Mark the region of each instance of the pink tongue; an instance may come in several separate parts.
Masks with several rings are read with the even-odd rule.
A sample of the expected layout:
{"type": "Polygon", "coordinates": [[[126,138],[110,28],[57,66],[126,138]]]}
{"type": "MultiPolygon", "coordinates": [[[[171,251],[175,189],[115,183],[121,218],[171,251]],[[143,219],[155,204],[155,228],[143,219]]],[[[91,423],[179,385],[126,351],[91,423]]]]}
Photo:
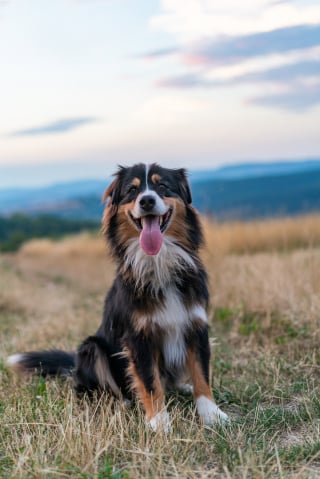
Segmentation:
{"type": "Polygon", "coordinates": [[[142,230],[140,234],[140,243],[141,247],[147,255],[155,255],[159,252],[162,245],[162,234],[160,230],[159,220],[159,216],[147,216],[142,218],[142,230]]]}

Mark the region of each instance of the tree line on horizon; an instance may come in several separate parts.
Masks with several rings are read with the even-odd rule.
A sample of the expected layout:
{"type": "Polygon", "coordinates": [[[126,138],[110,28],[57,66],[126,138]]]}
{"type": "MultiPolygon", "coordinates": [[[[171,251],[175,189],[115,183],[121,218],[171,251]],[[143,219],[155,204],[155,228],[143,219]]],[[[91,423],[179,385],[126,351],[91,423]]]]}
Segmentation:
{"type": "Polygon", "coordinates": [[[91,220],[81,220],[65,219],[49,215],[30,216],[25,214],[18,213],[8,217],[0,217],[0,252],[12,252],[17,251],[24,242],[34,238],[48,238],[57,239],[67,234],[78,233],[85,230],[90,231],[98,230],[99,226],[99,222],[91,220]]]}

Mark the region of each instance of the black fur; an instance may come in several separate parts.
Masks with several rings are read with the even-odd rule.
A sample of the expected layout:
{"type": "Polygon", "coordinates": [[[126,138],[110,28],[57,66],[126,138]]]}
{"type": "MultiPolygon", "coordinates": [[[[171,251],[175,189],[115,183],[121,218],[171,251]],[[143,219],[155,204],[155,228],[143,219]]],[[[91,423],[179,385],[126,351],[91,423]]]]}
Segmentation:
{"type": "Polygon", "coordinates": [[[43,376],[70,376],[75,366],[76,354],[58,350],[51,350],[47,351],[33,351],[21,354],[20,363],[23,369],[33,372],[39,372],[43,376]]]}

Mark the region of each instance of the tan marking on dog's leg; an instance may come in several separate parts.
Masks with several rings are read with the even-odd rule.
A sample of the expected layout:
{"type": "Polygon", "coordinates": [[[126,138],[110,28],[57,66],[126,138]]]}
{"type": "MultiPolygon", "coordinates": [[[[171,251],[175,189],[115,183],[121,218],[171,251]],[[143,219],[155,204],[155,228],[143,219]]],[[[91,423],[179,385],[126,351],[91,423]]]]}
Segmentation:
{"type": "Polygon", "coordinates": [[[187,367],[189,371],[191,378],[193,386],[195,400],[200,396],[204,396],[214,401],[213,396],[211,389],[204,376],[200,362],[193,350],[189,349],[187,353],[187,367]]]}
{"type": "Polygon", "coordinates": [[[194,395],[196,402],[198,414],[205,425],[211,426],[217,422],[224,422],[228,421],[228,416],[220,410],[218,406],[215,403],[211,389],[204,376],[200,362],[193,350],[189,349],[187,355],[187,366],[189,370],[193,384],[194,391],[194,395]]]}
{"type": "Polygon", "coordinates": [[[142,403],[146,416],[147,423],[149,424],[154,431],[161,430],[167,434],[170,430],[170,419],[165,407],[165,396],[161,382],[159,372],[157,367],[154,368],[154,375],[153,392],[149,392],[146,388],[142,380],[137,373],[134,363],[130,360],[129,369],[129,374],[133,381],[133,387],[136,391],[138,397],[142,403]]]}
{"type": "Polygon", "coordinates": [[[160,381],[159,374],[156,370],[154,376],[153,392],[151,393],[147,390],[142,380],[137,373],[135,366],[131,361],[129,368],[129,373],[133,380],[133,386],[136,391],[138,396],[141,401],[145,411],[147,419],[151,419],[153,417],[164,408],[164,394],[162,386],[160,381]]]}

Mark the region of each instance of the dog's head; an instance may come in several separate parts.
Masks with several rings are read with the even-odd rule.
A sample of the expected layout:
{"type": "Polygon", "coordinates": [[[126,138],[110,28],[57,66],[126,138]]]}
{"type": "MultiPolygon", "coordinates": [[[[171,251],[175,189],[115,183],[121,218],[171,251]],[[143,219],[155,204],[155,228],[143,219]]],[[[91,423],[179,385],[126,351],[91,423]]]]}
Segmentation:
{"type": "Polygon", "coordinates": [[[103,219],[103,228],[111,244],[113,251],[122,254],[133,239],[139,239],[140,246],[146,255],[154,256],[158,254],[161,249],[164,239],[168,238],[176,244],[189,251],[196,250],[202,239],[200,227],[196,214],[191,205],[192,198],[185,170],[181,169],[171,169],[163,168],[156,164],[147,165],[143,164],[138,164],[128,168],[120,167],[113,181],[107,189],[102,200],[107,201],[103,219]]]}

